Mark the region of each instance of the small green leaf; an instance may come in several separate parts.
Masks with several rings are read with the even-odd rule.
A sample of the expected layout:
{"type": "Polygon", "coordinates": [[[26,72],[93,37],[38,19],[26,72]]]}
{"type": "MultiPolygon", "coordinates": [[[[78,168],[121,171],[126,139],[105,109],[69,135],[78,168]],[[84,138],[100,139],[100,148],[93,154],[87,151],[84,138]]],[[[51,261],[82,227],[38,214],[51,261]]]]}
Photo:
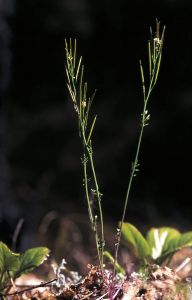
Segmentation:
{"type": "Polygon", "coordinates": [[[0,242],[0,273],[2,274],[7,271],[16,271],[19,266],[19,254],[17,254],[13,252],[2,242],[0,242]]]}
{"type": "Polygon", "coordinates": [[[49,249],[45,247],[35,247],[37,248],[32,248],[27,250],[21,255],[20,256],[20,265],[16,273],[15,274],[15,278],[18,277],[23,274],[31,271],[36,267],[37,267],[44,262],[47,258],[49,254],[49,249]]]}
{"type": "Polygon", "coordinates": [[[168,257],[172,255],[177,251],[183,248],[187,247],[191,247],[192,245],[192,231],[181,234],[179,235],[181,236],[175,237],[172,239],[170,239],[165,250],[163,251],[161,261],[159,262],[162,262],[164,260],[168,257]]]}
{"type": "MultiPolygon", "coordinates": [[[[117,272],[122,274],[123,275],[127,274],[126,273],[122,266],[116,261],[115,266],[115,268],[117,272]]],[[[111,252],[105,251],[104,251],[103,255],[107,257],[110,261],[110,263],[111,261],[113,265],[115,261],[114,257],[109,253],[111,252]]]]}
{"type": "Polygon", "coordinates": [[[188,232],[187,232],[183,234],[182,233],[178,242],[178,246],[183,248],[184,247],[188,247],[192,246],[192,231],[188,232]]]}
{"type": "Polygon", "coordinates": [[[149,245],[151,249],[151,257],[155,260],[159,258],[166,252],[167,252],[170,247],[170,241],[176,241],[174,240],[180,237],[180,235],[179,231],[173,228],[167,227],[163,227],[159,228],[151,228],[147,235],[147,240],[149,245]]]}
{"type": "Polygon", "coordinates": [[[148,243],[141,233],[138,231],[136,227],[129,223],[123,223],[122,228],[122,233],[126,241],[130,243],[134,248],[138,256],[143,260],[144,260],[150,256],[150,248],[148,243]]]}

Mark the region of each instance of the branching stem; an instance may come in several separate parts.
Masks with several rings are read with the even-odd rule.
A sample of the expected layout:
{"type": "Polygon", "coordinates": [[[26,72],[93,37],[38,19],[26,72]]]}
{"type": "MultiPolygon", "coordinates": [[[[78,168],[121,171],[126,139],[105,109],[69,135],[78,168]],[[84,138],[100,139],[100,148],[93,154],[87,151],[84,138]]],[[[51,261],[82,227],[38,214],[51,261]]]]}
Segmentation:
{"type": "Polygon", "coordinates": [[[95,235],[95,238],[98,256],[99,261],[101,269],[103,269],[103,255],[105,242],[104,235],[104,228],[103,215],[101,201],[101,195],[96,174],[94,162],[93,158],[92,141],[92,136],[97,117],[95,116],[90,125],[89,118],[90,108],[95,94],[95,92],[91,98],[87,98],[87,83],[83,81],[84,71],[84,67],[82,64],[82,58],[80,58],[78,63],[76,67],[77,58],[76,57],[76,40],[73,48],[72,43],[70,39],[69,46],[66,40],[66,64],[67,86],[77,114],[78,119],[79,131],[79,135],[82,143],[83,149],[83,160],[82,158],[83,165],[84,181],[85,195],[87,203],[89,217],[92,229],[95,235]],[[97,217],[94,213],[90,198],[90,189],[88,177],[88,170],[92,178],[94,188],[92,190],[97,201],[97,205],[99,216],[100,227],[98,231],[97,224],[97,217]]]}
{"type": "Polygon", "coordinates": [[[138,168],[139,166],[138,160],[141,147],[142,139],[143,137],[144,127],[147,126],[151,115],[148,114],[147,106],[152,92],[156,84],[159,72],[160,65],[161,61],[163,41],[164,37],[164,33],[165,27],[163,29],[161,37],[159,35],[159,29],[160,23],[157,19],[156,24],[156,34],[154,38],[152,35],[152,42],[148,44],[149,46],[148,52],[149,58],[149,86],[146,94],[146,90],[145,79],[142,63],[140,60],[140,67],[141,79],[143,95],[143,110],[141,116],[141,126],[139,135],[137,145],[135,156],[133,161],[130,175],[126,194],[123,211],[121,221],[119,225],[119,228],[115,250],[115,258],[113,274],[113,279],[115,275],[115,267],[118,257],[118,253],[121,240],[123,221],[124,223],[128,203],[133,180],[139,170],[138,168]]]}

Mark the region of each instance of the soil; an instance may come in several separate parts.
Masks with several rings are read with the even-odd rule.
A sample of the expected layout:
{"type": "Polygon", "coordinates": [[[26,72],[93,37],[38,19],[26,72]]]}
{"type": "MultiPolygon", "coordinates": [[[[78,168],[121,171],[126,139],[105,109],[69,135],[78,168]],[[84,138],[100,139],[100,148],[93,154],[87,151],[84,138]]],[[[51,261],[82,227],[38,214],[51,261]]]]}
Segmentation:
{"type": "Polygon", "coordinates": [[[161,267],[156,265],[151,265],[148,271],[148,275],[142,276],[137,273],[133,272],[127,277],[114,277],[110,271],[106,270],[102,271],[98,266],[88,265],[88,274],[77,283],[65,284],[58,284],[58,279],[54,284],[54,279],[52,284],[48,283],[37,285],[27,289],[21,288],[16,290],[12,290],[7,297],[8,300],[28,300],[26,299],[40,300],[47,299],[52,300],[56,299],[61,300],[74,300],[95,299],[99,300],[103,299],[124,300],[178,300],[192,299],[192,294],[191,285],[187,280],[180,277],[177,272],[165,266],[161,267]]]}

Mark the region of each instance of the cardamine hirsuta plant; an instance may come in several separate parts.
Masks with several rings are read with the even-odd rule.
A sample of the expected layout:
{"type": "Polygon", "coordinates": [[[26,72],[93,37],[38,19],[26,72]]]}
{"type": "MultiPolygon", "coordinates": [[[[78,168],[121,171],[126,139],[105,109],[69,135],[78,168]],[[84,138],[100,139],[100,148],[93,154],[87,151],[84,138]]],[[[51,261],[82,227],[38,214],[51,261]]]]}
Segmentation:
{"type": "MultiPolygon", "coordinates": [[[[102,205],[102,198],[94,164],[93,153],[93,132],[97,117],[96,115],[91,121],[90,118],[90,110],[95,93],[91,96],[88,95],[87,83],[84,79],[84,66],[82,63],[82,57],[77,58],[76,39],[73,43],[71,39],[69,41],[65,41],[66,51],[66,64],[65,66],[67,78],[67,85],[73,104],[75,112],[77,116],[79,130],[79,134],[83,149],[83,155],[82,160],[84,175],[83,182],[88,209],[89,217],[90,221],[95,237],[96,244],[100,267],[103,268],[103,259],[105,246],[104,227],[102,205]],[[96,215],[91,203],[92,194],[97,199],[98,216],[96,215]]],[[[148,45],[148,53],[149,75],[148,84],[147,84],[141,60],[140,62],[140,68],[143,97],[143,109],[141,114],[140,129],[135,157],[132,163],[131,171],[128,184],[121,221],[117,233],[117,242],[115,248],[115,254],[114,265],[116,265],[119,247],[121,239],[122,227],[124,222],[133,179],[139,170],[139,157],[144,129],[149,124],[150,116],[148,106],[152,91],[156,85],[158,78],[161,63],[165,26],[160,34],[160,23],[157,19],[156,24],[156,30],[155,34],[151,31],[151,36],[148,45]]]]}
{"type": "Polygon", "coordinates": [[[82,64],[82,56],[78,61],[76,55],[76,39],[73,46],[71,39],[70,38],[69,45],[65,40],[66,48],[66,63],[67,85],[74,107],[78,119],[79,135],[82,144],[83,150],[83,155],[82,160],[84,179],[83,177],[83,182],[88,209],[89,218],[95,237],[98,257],[101,268],[103,267],[103,254],[105,243],[104,233],[103,214],[101,200],[102,202],[102,194],[101,194],[95,168],[93,156],[93,150],[92,135],[96,121],[97,117],[96,115],[90,123],[90,109],[95,95],[95,91],[90,97],[87,94],[87,82],[84,82],[84,67],[82,64]],[[98,216],[94,214],[93,208],[91,204],[91,198],[93,195],[96,199],[99,212],[99,218],[100,228],[98,228],[98,216]],[[89,178],[91,175],[92,181],[90,184],[89,178]]]}
{"type": "Polygon", "coordinates": [[[150,27],[150,38],[148,42],[148,72],[144,72],[142,61],[139,61],[143,101],[143,107],[140,120],[140,128],[134,160],[131,163],[131,167],[121,220],[117,229],[114,256],[105,249],[104,225],[102,205],[102,196],[95,169],[93,153],[93,133],[97,117],[95,115],[90,121],[90,111],[93,100],[95,96],[95,92],[89,97],[87,82],[84,79],[84,66],[82,62],[82,57],[77,58],[77,53],[76,40],[65,41],[66,57],[66,63],[65,67],[67,78],[67,87],[72,100],[75,112],[77,116],[79,132],[79,136],[82,144],[83,152],[82,162],[84,174],[83,182],[88,209],[90,222],[94,233],[100,268],[103,269],[103,256],[107,257],[113,264],[114,267],[113,276],[115,276],[115,270],[120,273],[125,274],[125,270],[118,264],[118,253],[122,235],[127,244],[135,249],[135,252],[140,259],[141,265],[146,265],[151,262],[160,263],[170,260],[175,252],[185,247],[192,246],[192,232],[181,234],[178,230],[168,227],[152,228],[147,235],[146,240],[134,225],[125,222],[125,218],[133,180],[139,171],[139,157],[145,128],[149,125],[150,120],[149,105],[153,91],[157,84],[162,58],[162,53],[164,41],[165,26],[160,31],[160,22],[156,19],[156,28],[155,33],[150,27]],[[94,195],[97,205],[98,216],[96,213],[91,200],[94,195]]]}
{"type": "Polygon", "coordinates": [[[54,274],[55,278],[35,286],[21,287],[16,284],[16,279],[22,275],[32,271],[46,260],[49,254],[49,249],[42,247],[38,247],[26,250],[23,254],[13,252],[4,243],[0,242],[0,299],[55,299],[102,299],[107,296],[112,300],[125,296],[125,300],[138,299],[192,299],[191,288],[187,282],[183,283],[177,273],[191,260],[189,256],[173,271],[167,267],[175,252],[183,248],[192,246],[192,232],[181,233],[174,228],[167,227],[151,228],[145,238],[135,226],[125,221],[126,212],[134,177],[138,174],[140,164],[139,160],[144,131],[150,121],[149,104],[152,93],[157,83],[160,69],[164,39],[165,26],[160,31],[160,23],[157,19],[155,34],[150,27],[150,39],[148,43],[148,72],[144,71],[142,61],[139,62],[143,100],[143,107],[140,120],[140,129],[134,158],[131,163],[131,167],[121,220],[118,224],[114,254],[107,251],[105,244],[104,220],[102,206],[103,197],[96,171],[94,160],[94,129],[96,124],[97,116],[92,117],[91,110],[92,104],[96,93],[89,95],[87,83],[84,78],[84,66],[82,62],[82,57],[78,58],[76,40],[65,41],[66,59],[65,67],[67,79],[67,85],[77,118],[80,139],[82,146],[83,183],[88,210],[89,219],[95,238],[99,266],[88,265],[89,271],[86,277],[82,278],[76,273],[67,269],[65,258],[58,267],[54,266],[54,274]],[[118,262],[118,256],[121,238],[127,246],[133,248],[140,261],[140,268],[138,273],[132,272],[128,279],[125,269],[118,262]],[[104,264],[104,256],[112,263],[114,269],[108,270],[104,264]],[[42,293],[37,288],[45,288],[42,293]],[[93,197],[96,204],[93,208],[93,197]],[[158,266],[163,264],[167,266],[158,266]]]}

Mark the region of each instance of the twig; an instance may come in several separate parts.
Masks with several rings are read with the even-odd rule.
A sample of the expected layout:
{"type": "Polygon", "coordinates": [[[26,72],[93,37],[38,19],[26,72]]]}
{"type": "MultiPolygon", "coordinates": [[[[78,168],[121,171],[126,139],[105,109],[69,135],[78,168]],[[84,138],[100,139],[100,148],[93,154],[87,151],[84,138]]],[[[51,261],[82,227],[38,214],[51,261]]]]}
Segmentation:
{"type": "Polygon", "coordinates": [[[191,258],[187,257],[175,270],[176,274],[178,272],[186,266],[191,260],[191,258]]]}
{"type": "Polygon", "coordinates": [[[83,300],[87,298],[93,294],[93,292],[90,293],[86,295],[82,298],[80,299],[83,300]]]}
{"type": "Polygon", "coordinates": [[[112,299],[115,299],[121,289],[120,287],[113,296],[112,299]]]}
{"type": "Polygon", "coordinates": [[[13,287],[16,292],[16,287],[12,277],[11,276],[9,271],[7,271],[7,274],[9,278],[11,284],[7,287],[5,294],[7,295],[11,288],[13,287]]]}
{"type": "Polygon", "coordinates": [[[109,292],[107,292],[101,296],[100,297],[95,300],[98,300],[103,299],[109,292]]]}
{"type": "Polygon", "coordinates": [[[44,282],[38,285],[32,286],[23,290],[14,292],[15,293],[9,293],[2,296],[11,296],[24,293],[25,292],[35,289],[39,288],[40,287],[44,287],[48,285],[57,280],[56,278],[54,279],[53,279],[47,282],[44,282]]]}

